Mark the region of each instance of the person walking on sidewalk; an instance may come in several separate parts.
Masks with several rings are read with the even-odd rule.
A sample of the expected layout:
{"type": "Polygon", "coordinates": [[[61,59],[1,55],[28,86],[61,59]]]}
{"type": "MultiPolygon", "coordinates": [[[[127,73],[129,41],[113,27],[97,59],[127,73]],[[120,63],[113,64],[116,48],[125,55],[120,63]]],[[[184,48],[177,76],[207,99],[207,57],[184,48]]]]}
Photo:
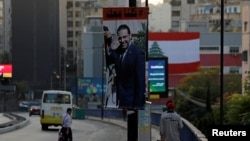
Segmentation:
{"type": "Polygon", "coordinates": [[[183,124],[180,115],[174,111],[174,105],[173,101],[168,101],[166,104],[166,106],[167,110],[162,113],[160,121],[160,129],[161,141],[181,141],[180,138],[180,131],[183,127],[183,124]]]}
{"type": "Polygon", "coordinates": [[[67,108],[67,110],[66,114],[63,115],[62,122],[62,132],[61,130],[63,137],[63,141],[73,141],[71,126],[72,120],[71,116],[72,108],[67,108]]]}

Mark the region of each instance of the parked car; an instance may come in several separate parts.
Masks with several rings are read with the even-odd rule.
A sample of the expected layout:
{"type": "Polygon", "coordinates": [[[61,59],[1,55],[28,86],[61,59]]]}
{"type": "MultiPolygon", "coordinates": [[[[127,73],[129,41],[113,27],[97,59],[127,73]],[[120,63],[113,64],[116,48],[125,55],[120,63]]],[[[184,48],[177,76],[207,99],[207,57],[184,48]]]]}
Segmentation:
{"type": "Polygon", "coordinates": [[[36,115],[40,115],[40,105],[32,105],[31,107],[30,105],[29,112],[29,116],[36,115]]]}
{"type": "Polygon", "coordinates": [[[19,103],[19,107],[24,108],[28,108],[30,106],[30,102],[26,101],[23,101],[19,103]]]}
{"type": "Polygon", "coordinates": [[[34,101],[23,101],[19,103],[19,107],[20,111],[27,112],[29,112],[30,117],[32,115],[40,115],[40,102],[34,101]]]}

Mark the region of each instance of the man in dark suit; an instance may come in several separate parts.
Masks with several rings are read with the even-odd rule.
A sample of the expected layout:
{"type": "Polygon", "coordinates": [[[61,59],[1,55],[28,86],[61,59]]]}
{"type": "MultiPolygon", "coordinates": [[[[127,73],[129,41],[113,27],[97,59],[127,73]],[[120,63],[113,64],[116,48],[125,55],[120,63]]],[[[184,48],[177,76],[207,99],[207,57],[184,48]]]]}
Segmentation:
{"type": "Polygon", "coordinates": [[[143,109],[145,102],[145,66],[145,55],[144,51],[137,47],[132,41],[132,35],[130,29],[126,24],[123,24],[118,27],[117,32],[117,36],[113,37],[109,52],[107,53],[109,57],[108,61],[109,60],[113,60],[114,61],[117,78],[116,77],[117,96],[118,100],[119,108],[134,109],[143,109]]]}

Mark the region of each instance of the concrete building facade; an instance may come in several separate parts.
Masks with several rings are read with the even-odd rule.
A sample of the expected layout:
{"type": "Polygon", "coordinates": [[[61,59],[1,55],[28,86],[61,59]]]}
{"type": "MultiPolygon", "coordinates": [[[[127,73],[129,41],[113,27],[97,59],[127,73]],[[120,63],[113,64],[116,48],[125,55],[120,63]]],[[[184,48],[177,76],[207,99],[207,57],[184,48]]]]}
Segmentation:
{"type": "Polygon", "coordinates": [[[242,4],[242,21],[243,25],[242,30],[242,63],[242,92],[245,93],[246,91],[245,87],[250,87],[244,83],[246,82],[246,81],[249,75],[250,67],[249,55],[250,49],[250,15],[250,2],[248,1],[243,1],[242,4]]]}
{"type": "MultiPolygon", "coordinates": [[[[9,56],[8,60],[12,59],[11,58],[11,51],[10,53],[11,47],[11,36],[12,38],[11,31],[11,22],[12,24],[11,15],[11,11],[12,13],[11,6],[11,1],[9,0],[0,0],[0,54],[5,54],[3,53],[9,54],[9,56]]],[[[9,62],[3,62],[6,63],[11,63],[9,62]]],[[[6,60],[1,60],[4,61],[6,60]]]]}
{"type": "Polygon", "coordinates": [[[60,89],[61,85],[60,71],[60,61],[59,56],[60,52],[59,35],[59,0],[21,0],[12,0],[12,53],[13,75],[13,80],[18,81],[26,81],[29,85],[32,90],[36,92],[40,92],[45,89],[60,89]]]}

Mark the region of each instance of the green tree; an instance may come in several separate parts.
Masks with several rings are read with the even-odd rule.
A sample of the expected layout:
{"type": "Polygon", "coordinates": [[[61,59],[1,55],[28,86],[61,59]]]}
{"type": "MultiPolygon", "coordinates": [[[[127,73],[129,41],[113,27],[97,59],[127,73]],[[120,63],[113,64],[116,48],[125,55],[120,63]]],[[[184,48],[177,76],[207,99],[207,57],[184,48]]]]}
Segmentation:
{"type": "MultiPolygon", "coordinates": [[[[178,96],[178,104],[177,109],[180,114],[192,123],[205,134],[207,133],[207,126],[214,124],[219,124],[220,118],[220,104],[218,99],[220,99],[220,93],[219,89],[220,85],[219,76],[219,68],[208,69],[202,68],[197,73],[191,74],[185,77],[177,88],[181,90],[186,96],[178,96]],[[193,102],[190,100],[195,100],[199,102],[204,103],[203,106],[197,105],[198,104],[193,102]]],[[[223,97],[224,103],[224,118],[225,124],[250,124],[250,108],[249,104],[250,96],[243,96],[235,93],[241,92],[241,76],[236,74],[232,74],[228,75],[225,75],[224,80],[224,92],[223,97]]]]}
{"type": "Polygon", "coordinates": [[[146,52],[146,41],[147,43],[146,38],[147,34],[146,33],[146,28],[147,28],[145,23],[141,23],[142,29],[143,30],[138,31],[138,33],[134,40],[135,45],[136,45],[140,48],[146,52]]]}
{"type": "Polygon", "coordinates": [[[241,79],[242,81],[241,75],[237,74],[227,74],[229,75],[224,75],[224,93],[232,94],[237,93],[242,93],[242,83],[241,79]]]}
{"type": "Polygon", "coordinates": [[[10,63],[10,54],[6,52],[2,53],[4,54],[0,54],[0,63],[2,64],[6,64],[10,63]]]}
{"type": "Polygon", "coordinates": [[[188,95],[192,97],[197,98],[204,101],[204,102],[206,101],[208,89],[209,89],[210,97],[212,102],[215,102],[217,98],[219,95],[219,88],[218,79],[219,69],[217,68],[213,68],[215,69],[200,69],[199,72],[191,74],[185,77],[178,86],[177,88],[184,92],[188,95]]]}
{"type": "Polygon", "coordinates": [[[185,77],[178,86],[177,88],[181,91],[182,91],[184,96],[180,98],[180,95],[178,98],[178,104],[177,109],[180,114],[180,115],[188,120],[205,134],[206,134],[208,125],[216,122],[214,119],[217,114],[213,114],[213,112],[211,108],[211,103],[215,103],[219,95],[219,91],[218,78],[219,71],[218,67],[213,69],[200,69],[199,72],[191,74],[185,77]]]}
{"type": "Polygon", "coordinates": [[[244,94],[246,95],[238,94],[233,94],[227,102],[226,100],[225,107],[225,118],[226,124],[233,125],[250,125],[250,94],[244,94]]]}
{"type": "Polygon", "coordinates": [[[25,100],[25,93],[26,93],[30,90],[30,86],[29,86],[28,82],[24,81],[19,81],[21,82],[15,81],[14,80],[13,84],[16,85],[16,89],[18,97],[19,102],[21,100],[25,100]]]}

